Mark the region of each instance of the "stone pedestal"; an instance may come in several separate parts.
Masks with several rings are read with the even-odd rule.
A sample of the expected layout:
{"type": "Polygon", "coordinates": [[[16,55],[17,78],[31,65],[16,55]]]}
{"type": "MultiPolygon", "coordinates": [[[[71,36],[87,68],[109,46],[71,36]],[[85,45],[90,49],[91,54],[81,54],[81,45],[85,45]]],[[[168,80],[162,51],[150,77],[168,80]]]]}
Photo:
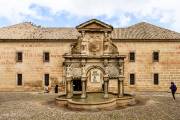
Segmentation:
{"type": "Polygon", "coordinates": [[[123,86],[124,77],[119,77],[118,82],[118,97],[122,97],[124,94],[124,84],[123,86]]]}
{"type": "Polygon", "coordinates": [[[108,94],[108,84],[109,78],[108,77],[104,77],[104,98],[108,98],[109,97],[108,94]]]}
{"type": "Polygon", "coordinates": [[[73,91],[71,78],[66,78],[67,80],[67,85],[66,83],[67,87],[66,85],[67,91],[67,96],[65,97],[70,98],[72,98],[73,94],[73,91]]]}

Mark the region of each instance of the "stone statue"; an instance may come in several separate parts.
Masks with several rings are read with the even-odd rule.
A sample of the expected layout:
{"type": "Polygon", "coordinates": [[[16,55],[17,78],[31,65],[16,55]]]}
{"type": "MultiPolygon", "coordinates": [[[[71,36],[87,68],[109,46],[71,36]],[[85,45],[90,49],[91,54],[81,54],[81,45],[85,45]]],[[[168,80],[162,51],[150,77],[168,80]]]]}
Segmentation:
{"type": "Polygon", "coordinates": [[[66,77],[70,77],[71,75],[72,67],[71,69],[71,64],[67,64],[66,67],[66,77]]]}

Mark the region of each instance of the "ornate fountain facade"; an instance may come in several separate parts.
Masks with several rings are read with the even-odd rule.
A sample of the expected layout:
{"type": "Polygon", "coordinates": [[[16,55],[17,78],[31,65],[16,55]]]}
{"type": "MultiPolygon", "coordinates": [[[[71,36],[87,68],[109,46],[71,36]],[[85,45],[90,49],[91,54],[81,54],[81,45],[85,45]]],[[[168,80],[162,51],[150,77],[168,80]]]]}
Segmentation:
{"type": "Polygon", "coordinates": [[[117,80],[117,88],[118,97],[119,97],[123,96],[124,92],[123,88],[124,74],[124,60],[125,56],[123,55],[119,55],[118,49],[114,43],[112,42],[111,35],[113,28],[112,26],[104,23],[100,21],[93,19],[77,26],[76,28],[80,34],[80,35],[77,42],[71,45],[71,51],[68,53],[64,54],[65,61],[64,62],[64,68],[65,72],[64,73],[66,84],[66,98],[72,98],[74,93],[74,91],[80,91],[81,93],[81,98],[86,98],[88,92],[104,92],[104,98],[108,98],[108,84],[110,80],[117,80]]]}

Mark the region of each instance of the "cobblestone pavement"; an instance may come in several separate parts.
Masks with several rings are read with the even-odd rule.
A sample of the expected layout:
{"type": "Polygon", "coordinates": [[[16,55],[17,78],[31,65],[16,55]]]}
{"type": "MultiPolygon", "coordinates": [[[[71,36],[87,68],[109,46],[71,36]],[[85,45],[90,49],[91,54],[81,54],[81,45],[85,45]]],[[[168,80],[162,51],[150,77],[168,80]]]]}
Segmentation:
{"type": "Polygon", "coordinates": [[[180,120],[180,94],[176,94],[176,101],[173,100],[171,94],[169,93],[140,93],[136,94],[137,100],[138,100],[138,104],[134,106],[132,106],[125,108],[119,108],[115,110],[103,111],[94,112],[90,111],[73,111],[58,107],[54,105],[54,98],[58,96],[54,94],[34,93],[11,92],[0,92],[0,120],[180,120]]]}

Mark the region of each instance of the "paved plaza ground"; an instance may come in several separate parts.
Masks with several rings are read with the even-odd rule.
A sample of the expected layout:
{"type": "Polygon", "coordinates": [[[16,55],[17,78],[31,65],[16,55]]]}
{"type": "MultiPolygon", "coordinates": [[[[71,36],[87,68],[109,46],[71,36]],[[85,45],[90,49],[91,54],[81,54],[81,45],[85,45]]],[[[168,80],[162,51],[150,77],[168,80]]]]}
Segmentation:
{"type": "Polygon", "coordinates": [[[139,104],[125,108],[119,108],[115,110],[98,111],[94,112],[90,111],[74,111],[62,108],[55,106],[54,101],[54,100],[57,96],[58,95],[52,93],[48,94],[33,92],[29,93],[25,92],[0,92],[0,120],[180,120],[180,94],[176,94],[176,101],[173,100],[171,94],[169,93],[154,93],[150,92],[144,93],[137,93],[136,96],[139,104]]]}

